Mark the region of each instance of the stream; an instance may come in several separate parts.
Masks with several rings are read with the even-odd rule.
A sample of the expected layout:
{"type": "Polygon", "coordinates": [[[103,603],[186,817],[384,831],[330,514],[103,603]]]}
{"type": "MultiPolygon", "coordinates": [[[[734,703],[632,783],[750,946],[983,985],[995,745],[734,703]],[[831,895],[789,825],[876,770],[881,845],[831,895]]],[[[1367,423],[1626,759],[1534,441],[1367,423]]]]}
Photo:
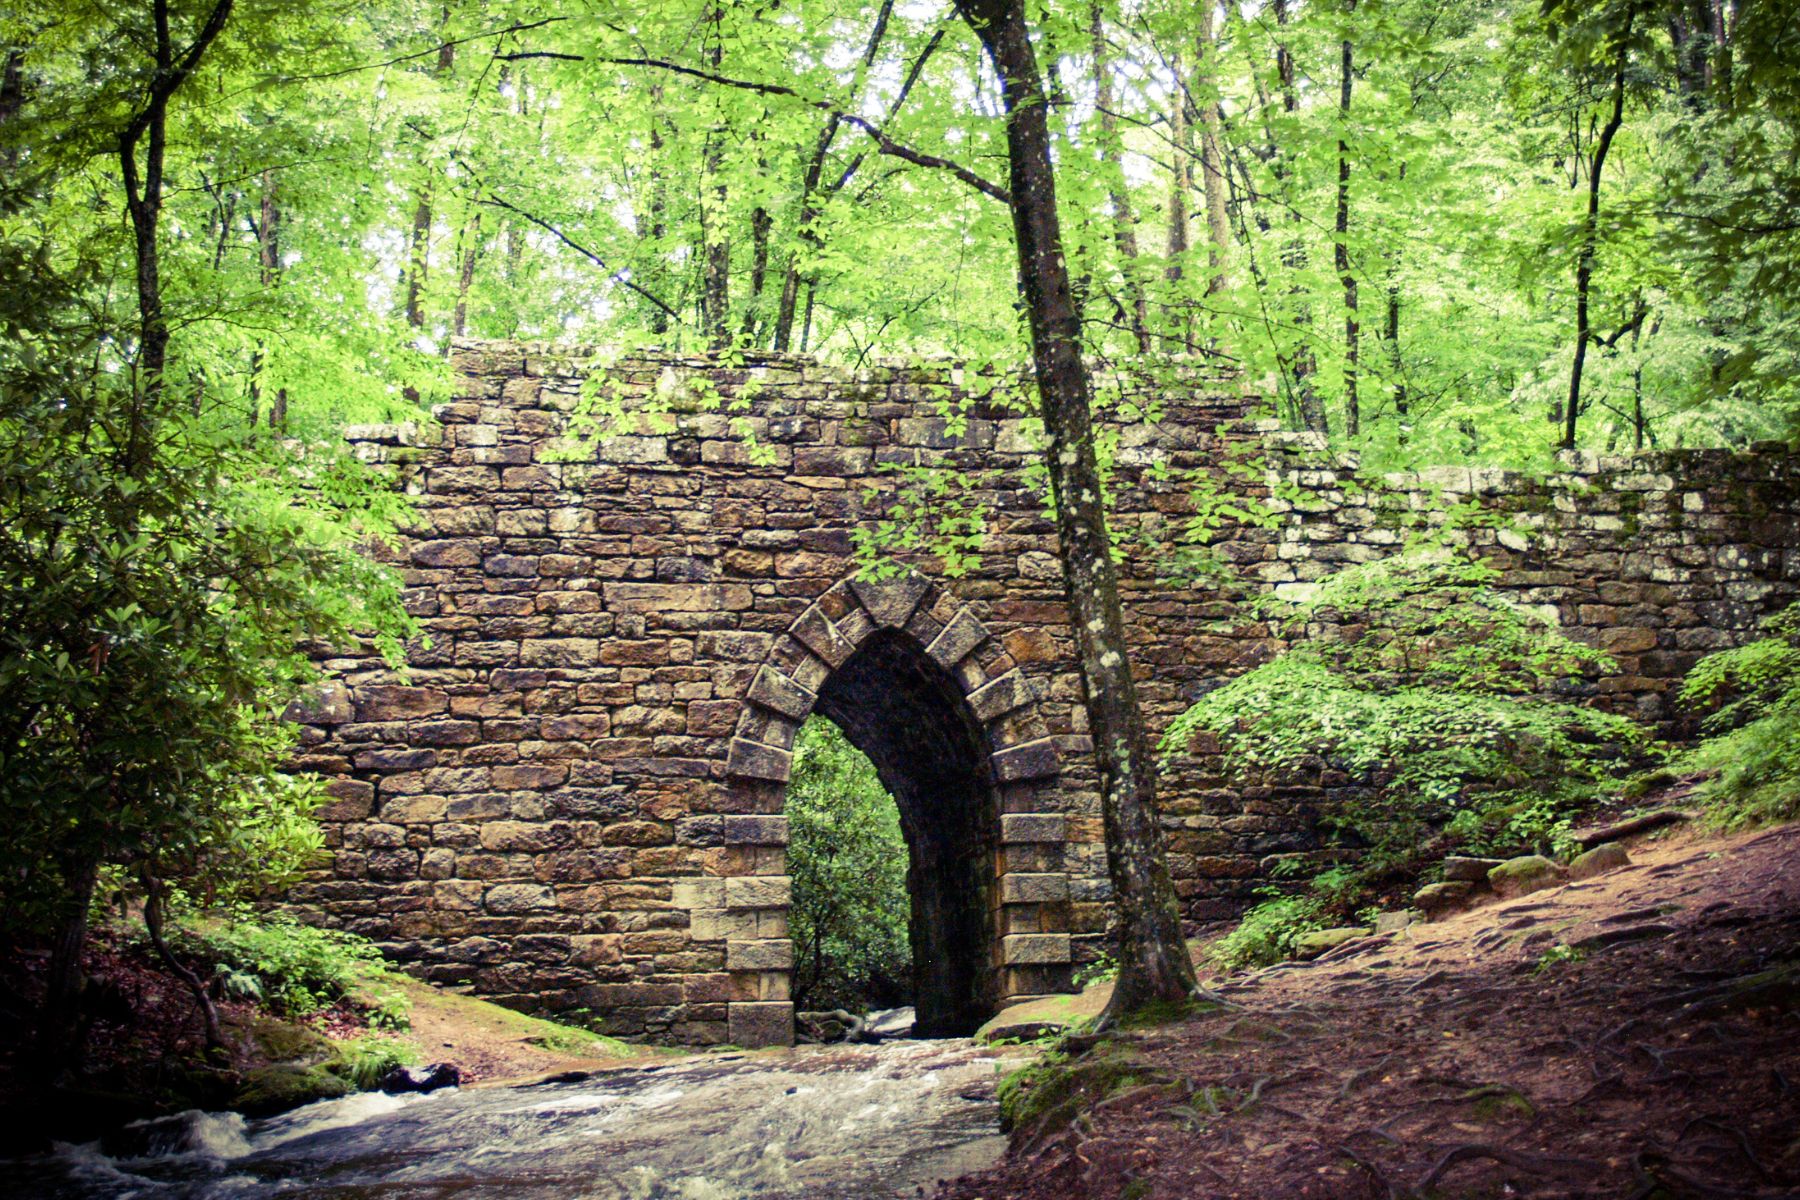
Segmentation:
{"type": "Polygon", "coordinates": [[[59,1146],[52,1156],[0,1163],[0,1197],[39,1200],[213,1200],[272,1197],[296,1200],[729,1200],[770,1197],[840,1200],[929,1194],[935,1182],[991,1165],[1004,1149],[994,1097],[997,1057],[965,1040],[915,1040],[864,1046],[809,1047],[778,1055],[703,1056],[518,1086],[471,1087],[408,1097],[369,1093],[313,1104],[278,1117],[250,1122],[235,1114],[187,1113],[134,1127],[105,1143],[59,1146]]]}

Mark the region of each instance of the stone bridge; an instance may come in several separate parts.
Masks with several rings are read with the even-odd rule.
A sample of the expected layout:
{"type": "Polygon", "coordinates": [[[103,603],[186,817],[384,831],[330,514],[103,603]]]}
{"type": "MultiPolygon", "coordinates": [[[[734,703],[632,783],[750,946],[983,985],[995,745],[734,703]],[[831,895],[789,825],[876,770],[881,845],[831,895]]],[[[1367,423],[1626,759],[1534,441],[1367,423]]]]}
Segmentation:
{"type": "MultiPolygon", "coordinates": [[[[922,1031],[965,1034],[1003,1003],[1064,989],[1104,929],[1106,888],[1099,813],[1050,520],[1032,476],[1038,426],[1018,405],[972,395],[957,371],[880,368],[849,379],[790,358],[725,369],[708,360],[636,359],[609,369],[605,394],[625,415],[578,451],[563,436],[587,374],[572,359],[534,348],[461,346],[455,396],[429,435],[389,428],[356,431],[365,455],[399,464],[418,516],[396,558],[429,643],[414,644],[404,676],[362,653],[327,658],[340,683],[311,708],[302,766],[334,776],[328,824],[336,868],[294,895],[326,918],[382,940],[430,978],[526,1007],[595,1012],[613,1032],[686,1042],[783,1043],[792,1039],[783,800],[795,730],[812,711],[828,715],[872,760],[899,806],[909,850],[916,995],[922,1031]],[[917,572],[884,582],[859,581],[855,536],[894,513],[909,467],[950,467],[962,480],[952,495],[988,532],[971,570],[950,580],[925,556],[917,572]]],[[[1182,495],[1162,473],[1204,462],[1214,429],[1244,413],[1235,388],[1199,376],[1178,403],[1164,398],[1117,442],[1117,523],[1131,534],[1161,531],[1182,495]]],[[[1127,594],[1151,711],[1165,719],[1218,663],[1190,633],[1200,608],[1128,570],[1127,594]]]]}
{"type": "MultiPolygon", "coordinates": [[[[1098,803],[1054,543],[1039,484],[1037,423],[994,381],[945,368],[881,367],[847,377],[789,357],[736,363],[648,356],[613,365],[589,398],[611,417],[600,431],[571,418],[591,373],[579,357],[547,348],[469,343],[455,350],[456,393],[432,430],[357,430],[360,453],[395,465],[418,511],[394,557],[423,630],[404,673],[387,669],[366,645],[319,652],[335,680],[306,711],[300,767],[329,775],[331,869],[293,892],[302,911],[378,939],[412,971],[522,1008],[590,1014],[614,1034],[685,1043],[781,1044],[792,1040],[784,790],[796,728],[813,711],[831,718],[872,760],[899,806],[907,844],[921,1030],[963,1034],[1004,1003],[1064,989],[1104,936],[1107,894],[1098,803]],[[929,555],[886,582],[858,578],[857,537],[887,521],[889,541],[913,519],[922,466],[955,483],[930,506],[959,513],[985,536],[954,578],[929,555]]],[[[1591,685],[1597,701],[1659,717],[1663,693],[1700,652],[1746,635],[1760,615],[1794,595],[1794,461],[1781,455],[1582,462],[1546,482],[1471,471],[1388,480],[1385,494],[1343,486],[1353,464],[1243,419],[1247,405],[1231,381],[1190,369],[1175,387],[1135,396],[1132,422],[1108,428],[1126,610],[1143,702],[1156,729],[1211,684],[1270,653],[1271,635],[1208,588],[1160,583],[1193,498],[1183,472],[1216,464],[1231,444],[1259,446],[1269,482],[1287,484],[1281,526],[1222,530],[1220,552],[1249,588],[1293,586],[1388,551],[1406,512],[1470,497],[1514,521],[1469,532],[1529,603],[1555,605],[1572,632],[1614,650],[1619,670],[1591,685]]],[[[1171,765],[1163,793],[1172,864],[1190,918],[1228,916],[1281,859],[1323,853],[1316,814],[1349,781],[1330,772],[1239,792],[1223,788],[1207,745],[1171,765]]]]}

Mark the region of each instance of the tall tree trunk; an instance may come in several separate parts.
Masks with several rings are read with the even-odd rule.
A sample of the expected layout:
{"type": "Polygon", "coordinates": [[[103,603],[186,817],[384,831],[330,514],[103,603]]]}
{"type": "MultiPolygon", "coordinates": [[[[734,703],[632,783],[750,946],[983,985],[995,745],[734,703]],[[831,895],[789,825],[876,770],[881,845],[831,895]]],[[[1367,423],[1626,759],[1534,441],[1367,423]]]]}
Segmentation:
{"type": "MultiPolygon", "coordinates": [[[[790,349],[802,275],[800,264],[805,251],[818,248],[819,242],[815,225],[827,197],[820,192],[823,169],[842,122],[838,114],[832,113],[817,136],[803,175],[797,233],[806,250],[799,248],[789,255],[778,305],[771,347],[778,352],[790,349]]],[[[892,15],[894,0],[883,0],[865,45],[853,91],[858,91],[882,44],[892,15]]],[[[916,77],[916,70],[901,92],[902,99],[916,77]]],[[[849,179],[847,171],[832,192],[839,190],[849,179]]],[[[809,318],[813,290],[809,285],[809,318]]]]}
{"type": "Polygon", "coordinates": [[[1612,141],[1622,124],[1629,20],[1625,37],[1621,38],[1613,84],[1612,111],[1599,137],[1590,167],[1587,208],[1576,272],[1576,336],[1569,391],[1564,413],[1564,425],[1561,448],[1568,451],[1576,448],[1581,386],[1588,345],[1593,338],[1589,315],[1591,281],[1597,248],[1602,172],[1612,141]]]}
{"type": "Polygon", "coordinates": [[[147,474],[153,449],[152,427],[161,409],[170,332],[161,291],[158,234],[163,191],[167,107],[170,99],[191,73],[229,18],[234,0],[218,0],[188,49],[177,59],[170,27],[169,0],[153,0],[155,70],[142,108],[133,116],[119,138],[118,151],[127,209],[132,223],[137,298],[139,312],[138,385],[134,390],[124,450],[124,467],[134,479],[147,474]],[[141,171],[138,157],[140,142],[145,149],[141,171]]]}
{"type": "MultiPolygon", "coordinates": [[[[1343,289],[1345,313],[1345,364],[1343,369],[1346,436],[1355,437],[1360,433],[1360,412],[1358,392],[1359,321],[1357,280],[1351,268],[1348,241],[1351,169],[1347,139],[1353,84],[1353,42],[1346,36],[1340,43],[1341,61],[1340,65],[1338,163],[1334,251],[1334,262],[1343,289]]],[[[1355,0],[1345,0],[1346,21],[1355,10],[1355,0]]]]}
{"type": "Polygon", "coordinates": [[[459,272],[457,296],[453,317],[453,332],[456,337],[463,337],[467,331],[468,303],[478,262],[481,242],[481,215],[479,210],[472,210],[459,235],[459,272]]]}
{"type": "Polygon", "coordinates": [[[1093,66],[1098,112],[1100,157],[1106,174],[1109,204],[1112,210],[1114,241],[1119,253],[1132,332],[1140,352],[1148,352],[1151,347],[1148,329],[1148,302],[1140,275],[1139,250],[1135,230],[1136,218],[1131,205],[1122,163],[1122,145],[1113,103],[1111,66],[1108,60],[1101,0],[1092,0],[1090,7],[1093,66]]]}
{"type": "MultiPolygon", "coordinates": [[[[257,227],[259,282],[266,292],[275,289],[279,284],[281,268],[280,251],[280,214],[277,177],[271,169],[262,172],[257,227]]],[[[252,356],[250,391],[250,424],[255,425],[259,419],[263,373],[267,358],[266,346],[259,342],[252,356]]],[[[285,388],[278,388],[270,406],[270,428],[279,429],[285,426],[287,413],[287,393],[285,388]]]]}
{"type": "MultiPolygon", "coordinates": [[[[710,347],[720,349],[730,344],[729,313],[730,245],[728,223],[729,192],[723,169],[724,148],[729,128],[721,105],[714,127],[708,133],[703,154],[700,224],[702,282],[700,300],[702,329],[710,347]]],[[[722,69],[724,3],[714,0],[705,18],[710,28],[706,62],[715,73],[722,69]]]]}
{"type": "MultiPolygon", "coordinates": [[[[1173,311],[1173,334],[1167,340],[1172,351],[1184,352],[1191,348],[1191,325],[1179,284],[1184,277],[1186,256],[1191,244],[1188,221],[1192,182],[1190,171],[1191,145],[1188,123],[1189,109],[1184,96],[1178,93],[1172,99],[1170,112],[1171,172],[1167,214],[1168,226],[1166,279],[1170,285],[1169,304],[1173,311]]],[[[1182,60],[1178,53],[1171,57],[1172,68],[1178,77],[1182,74],[1182,60]]]]}
{"type": "MultiPolygon", "coordinates": [[[[433,186],[428,176],[418,189],[412,222],[403,286],[405,319],[409,327],[419,331],[425,326],[424,297],[429,267],[430,237],[433,224],[433,186]]],[[[455,47],[447,38],[440,46],[436,64],[436,73],[441,76],[447,74],[454,65],[455,47]]],[[[449,11],[445,9],[446,24],[449,11]]]]}
{"type": "Polygon", "coordinates": [[[1022,0],[955,0],[959,11],[981,41],[1002,83],[1018,272],[1029,319],[1041,415],[1050,440],[1048,463],[1069,611],[1099,775],[1109,870],[1116,910],[1120,972],[1105,1018],[1111,1020],[1154,1002],[1180,1000],[1196,993],[1197,984],[1181,933],[1177,903],[1165,861],[1155,799],[1155,767],[1132,675],[1093,434],[1091,386],[1060,233],[1047,107],[1022,0]]]}
{"type": "Polygon", "coordinates": [[[41,1068],[53,1072],[68,1067],[78,1055],[82,1028],[80,1002],[85,983],[80,961],[88,930],[89,914],[100,867],[99,858],[90,852],[60,856],[58,865],[62,886],[47,971],[44,1005],[40,1017],[38,1047],[41,1068]]]}
{"type": "Polygon", "coordinates": [[[1228,287],[1232,237],[1227,207],[1228,185],[1224,162],[1222,121],[1216,96],[1219,75],[1215,62],[1218,52],[1215,28],[1215,0],[1202,0],[1197,9],[1196,66],[1191,87],[1200,97],[1198,108],[1201,179],[1208,221],[1210,277],[1205,291],[1208,296],[1216,295],[1228,287]]]}
{"type": "MultiPolygon", "coordinates": [[[[652,261],[656,264],[653,282],[660,285],[666,282],[666,262],[662,244],[667,235],[668,181],[662,155],[666,145],[663,135],[663,89],[660,81],[650,84],[651,115],[649,143],[651,159],[649,236],[652,242],[652,261]]],[[[670,326],[669,315],[661,306],[652,306],[649,318],[649,331],[659,337],[668,334],[670,326]]],[[[662,294],[666,289],[659,285],[656,290],[662,294]]]]}
{"type": "Polygon", "coordinates": [[[1398,277],[1399,250],[1389,257],[1386,293],[1386,319],[1383,339],[1386,345],[1390,368],[1393,373],[1392,395],[1395,413],[1397,441],[1405,445],[1409,436],[1410,402],[1399,341],[1401,314],[1401,295],[1398,277]]]}
{"type": "MultiPolygon", "coordinates": [[[[1308,431],[1329,434],[1329,419],[1314,380],[1317,369],[1316,358],[1310,343],[1311,305],[1304,286],[1297,277],[1306,270],[1308,257],[1298,208],[1293,202],[1291,183],[1293,168],[1285,149],[1273,144],[1275,177],[1283,185],[1293,233],[1282,256],[1284,267],[1292,279],[1288,291],[1294,302],[1292,320],[1298,332],[1298,340],[1288,361],[1301,422],[1308,431]]],[[[1284,111],[1292,116],[1299,108],[1296,65],[1286,41],[1282,39],[1276,46],[1277,73],[1284,111]]],[[[1272,0],[1278,26],[1285,28],[1290,20],[1288,0],[1272,0]]]]}

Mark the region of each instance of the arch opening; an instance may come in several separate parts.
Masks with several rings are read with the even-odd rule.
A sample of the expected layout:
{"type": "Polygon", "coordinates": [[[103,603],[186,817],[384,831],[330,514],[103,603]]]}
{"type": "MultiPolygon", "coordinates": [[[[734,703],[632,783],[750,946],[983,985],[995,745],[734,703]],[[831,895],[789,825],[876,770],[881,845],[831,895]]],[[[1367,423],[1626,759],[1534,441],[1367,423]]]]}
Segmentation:
{"type": "Polygon", "coordinates": [[[995,974],[992,957],[997,830],[996,795],[983,732],[954,680],[910,635],[888,628],[872,634],[820,688],[814,712],[830,720],[869,760],[898,809],[907,851],[906,881],[911,911],[908,926],[916,1036],[959,1036],[971,1033],[995,1010],[995,974]]]}

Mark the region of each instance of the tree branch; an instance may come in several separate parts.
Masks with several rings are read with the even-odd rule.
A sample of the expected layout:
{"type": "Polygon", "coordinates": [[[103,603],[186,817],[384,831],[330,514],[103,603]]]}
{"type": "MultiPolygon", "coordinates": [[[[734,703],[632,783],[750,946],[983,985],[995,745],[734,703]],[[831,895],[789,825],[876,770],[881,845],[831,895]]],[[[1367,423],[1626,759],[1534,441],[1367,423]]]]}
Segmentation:
{"type": "MultiPolygon", "coordinates": [[[[567,17],[548,17],[536,21],[517,23],[504,28],[471,35],[461,38],[439,42],[427,49],[383,60],[316,74],[277,77],[283,82],[291,83],[327,80],[370,70],[376,70],[414,60],[440,54],[446,46],[456,46],[471,42],[532,30],[571,19],[567,17]]],[[[500,57],[534,57],[533,55],[513,55],[500,57]]],[[[535,57],[552,57],[546,53],[535,57]]],[[[573,59],[580,57],[556,55],[573,59]]]]}
{"type": "Polygon", "coordinates": [[[665,60],[645,58],[601,58],[592,60],[620,66],[647,67],[696,78],[721,85],[766,95],[784,96],[835,117],[841,122],[861,130],[877,144],[881,153],[921,166],[947,171],[972,188],[1009,206],[1013,200],[1009,191],[956,162],[911,148],[892,139],[877,125],[855,114],[843,110],[829,101],[808,98],[796,90],[782,85],[739,79],[665,60]]]}
{"type": "Polygon", "coordinates": [[[598,253],[576,241],[554,225],[506,200],[498,194],[476,174],[471,164],[460,155],[452,153],[452,158],[470,172],[471,179],[486,193],[486,198],[477,200],[480,204],[501,209],[517,216],[545,231],[607,273],[609,279],[642,297],[678,323],[685,323],[680,313],[654,294],[635,282],[628,274],[628,268],[612,268],[598,253]]]}

